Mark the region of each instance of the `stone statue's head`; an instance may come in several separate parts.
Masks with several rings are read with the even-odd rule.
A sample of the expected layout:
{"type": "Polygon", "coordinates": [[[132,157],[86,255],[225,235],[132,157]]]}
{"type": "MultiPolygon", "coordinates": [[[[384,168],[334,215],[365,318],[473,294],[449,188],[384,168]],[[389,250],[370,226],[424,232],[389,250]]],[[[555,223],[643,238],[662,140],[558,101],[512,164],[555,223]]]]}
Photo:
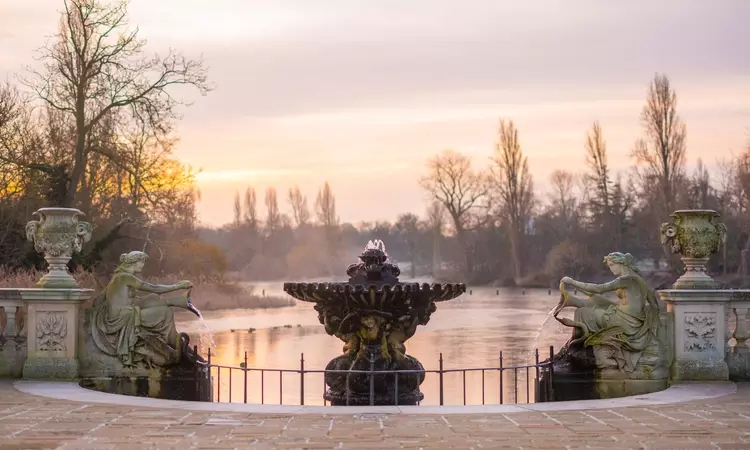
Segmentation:
{"type": "Polygon", "coordinates": [[[131,252],[122,254],[120,257],[120,263],[115,272],[124,272],[137,273],[141,272],[145,263],[149,256],[145,253],[140,251],[131,251],[131,252]]]}
{"type": "Polygon", "coordinates": [[[641,273],[637,267],[635,258],[629,253],[614,252],[607,255],[604,259],[604,263],[608,265],[613,274],[618,275],[623,275],[626,269],[637,274],[641,273]]]}

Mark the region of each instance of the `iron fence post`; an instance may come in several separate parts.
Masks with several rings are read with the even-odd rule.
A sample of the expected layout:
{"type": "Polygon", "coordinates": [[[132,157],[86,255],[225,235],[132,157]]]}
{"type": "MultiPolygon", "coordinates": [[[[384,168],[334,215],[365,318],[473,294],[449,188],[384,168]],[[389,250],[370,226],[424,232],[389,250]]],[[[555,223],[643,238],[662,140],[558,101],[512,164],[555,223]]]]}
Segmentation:
{"type": "Polygon", "coordinates": [[[207,375],[209,379],[210,399],[212,403],[214,399],[213,392],[213,376],[211,370],[211,348],[209,347],[207,355],[207,375]]]}
{"type": "Polygon", "coordinates": [[[304,393],[305,389],[304,378],[305,373],[304,364],[304,353],[301,353],[300,362],[300,405],[304,405],[304,393]]]}
{"type": "Polygon", "coordinates": [[[370,370],[369,377],[370,375],[369,384],[369,402],[370,406],[374,406],[374,370],[374,358],[371,354],[370,357],[370,367],[369,372],[370,370]]]}
{"type": "Polygon", "coordinates": [[[244,401],[245,405],[247,402],[247,398],[248,392],[247,393],[248,385],[247,387],[248,381],[248,374],[247,376],[248,368],[248,360],[247,351],[245,351],[244,354],[244,401]]]}
{"type": "Polygon", "coordinates": [[[322,388],[323,396],[323,406],[327,406],[327,401],[325,397],[326,391],[327,391],[327,387],[326,383],[325,378],[327,372],[324,369],[323,374],[323,390],[322,388]]]}
{"type": "Polygon", "coordinates": [[[395,395],[394,399],[394,403],[397,407],[398,403],[398,399],[399,381],[398,372],[395,372],[394,375],[395,395]]]}
{"type": "MultiPolygon", "coordinates": [[[[196,384],[196,400],[200,401],[202,397],[201,396],[201,369],[200,365],[197,361],[195,365],[194,376],[196,384]]],[[[198,353],[198,348],[196,344],[194,347],[194,353],[197,357],[198,353]]]]}
{"type": "Polygon", "coordinates": [[[535,402],[539,402],[541,393],[540,394],[541,386],[540,382],[539,361],[539,351],[538,347],[535,351],[535,402]]]}
{"type": "Polygon", "coordinates": [[[485,370],[483,369],[481,370],[482,378],[482,405],[486,404],[485,403],[485,370]]]}
{"type": "Polygon", "coordinates": [[[462,377],[463,397],[463,401],[464,407],[466,404],[466,370],[462,370],[462,377]]]}
{"type": "Polygon", "coordinates": [[[549,377],[549,394],[548,401],[554,401],[554,387],[553,383],[554,377],[554,369],[553,365],[554,353],[554,347],[552,344],[550,347],[549,371],[550,376],[549,377]]]}
{"type": "Polygon", "coordinates": [[[444,381],[443,376],[444,378],[443,365],[443,356],[442,351],[439,355],[439,401],[441,406],[445,405],[444,404],[444,391],[443,389],[444,385],[444,381]]]}
{"type": "Polygon", "coordinates": [[[502,406],[503,403],[503,399],[504,395],[503,388],[504,390],[503,381],[503,370],[504,372],[503,363],[503,354],[502,349],[499,353],[499,401],[502,406]]]}

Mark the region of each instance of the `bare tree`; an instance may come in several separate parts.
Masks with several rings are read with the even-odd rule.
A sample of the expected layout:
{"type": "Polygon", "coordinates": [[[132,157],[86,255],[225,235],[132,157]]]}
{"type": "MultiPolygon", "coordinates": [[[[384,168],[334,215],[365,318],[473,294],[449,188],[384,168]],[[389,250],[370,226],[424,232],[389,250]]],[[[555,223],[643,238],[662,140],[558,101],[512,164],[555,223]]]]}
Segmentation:
{"type": "Polygon", "coordinates": [[[633,153],[638,163],[643,166],[643,183],[650,184],[655,183],[659,193],[658,199],[660,204],[657,213],[661,216],[671,213],[676,204],[676,198],[680,184],[684,178],[686,154],[685,140],[686,136],[686,127],[677,113],[677,97],[675,92],[671,87],[668,78],[664,75],[656,74],[649,86],[646,104],[643,109],[641,116],[645,134],[644,138],[637,141],[633,153]]]}
{"type": "Polygon", "coordinates": [[[433,249],[432,250],[432,273],[433,277],[437,276],[441,264],[440,245],[443,238],[443,230],[445,226],[445,207],[440,201],[432,200],[429,205],[427,212],[427,225],[432,234],[433,249]]]}
{"type": "Polygon", "coordinates": [[[481,202],[486,199],[488,192],[488,187],[485,176],[481,173],[472,170],[470,158],[462,154],[451,150],[446,150],[427,161],[429,174],[420,180],[421,186],[430,193],[433,199],[443,205],[451,219],[458,239],[463,248],[465,255],[465,270],[467,275],[471,275],[474,270],[474,263],[473,252],[468,239],[467,231],[470,227],[471,213],[481,206],[481,202]]]}
{"type": "Polygon", "coordinates": [[[257,229],[258,225],[257,204],[257,198],[256,193],[254,188],[248,187],[245,192],[244,199],[244,222],[249,225],[251,229],[257,229]]]}
{"type": "Polygon", "coordinates": [[[591,129],[587,134],[585,147],[586,151],[586,162],[589,172],[583,176],[588,185],[589,196],[589,209],[593,216],[599,227],[607,226],[606,218],[610,217],[611,213],[610,208],[612,183],[608,160],[607,148],[599,122],[595,121],[591,129]]]}
{"type": "Polygon", "coordinates": [[[339,224],[339,219],[336,213],[336,204],[335,197],[327,180],[318,192],[315,206],[317,219],[326,230],[329,231],[336,229],[339,224]]]}
{"type": "Polygon", "coordinates": [[[556,170],[549,176],[553,191],[551,197],[553,209],[566,224],[570,224],[576,209],[576,198],[574,192],[575,178],[572,173],[562,170],[556,170]]]}
{"type": "Polygon", "coordinates": [[[241,224],[242,212],[241,204],[240,199],[239,192],[235,192],[234,203],[234,225],[237,227],[241,224]]]}
{"type": "Polygon", "coordinates": [[[750,211],[750,146],[733,160],[734,169],[734,176],[736,187],[735,189],[738,206],[738,212],[743,215],[747,215],[748,211],[750,211]]]}
{"type": "Polygon", "coordinates": [[[417,241],[419,230],[419,219],[414,213],[404,213],[399,216],[394,226],[399,233],[406,244],[409,255],[411,268],[410,269],[410,273],[412,278],[416,277],[417,255],[417,241]]]}
{"type": "Polygon", "coordinates": [[[738,171],[741,167],[737,162],[735,158],[721,158],[717,159],[718,177],[717,196],[720,210],[725,213],[729,212],[738,217],[744,213],[744,209],[741,192],[739,192],[738,171]]]}
{"type": "Polygon", "coordinates": [[[437,235],[442,236],[444,230],[446,218],[445,217],[445,207],[440,201],[434,200],[429,203],[426,215],[427,215],[427,221],[429,229],[434,231],[437,235]]]}
{"type": "Polygon", "coordinates": [[[315,209],[318,222],[322,225],[325,238],[326,247],[326,255],[323,262],[326,267],[326,272],[330,274],[334,272],[334,263],[337,259],[337,255],[339,250],[339,241],[340,237],[339,228],[339,218],[336,211],[336,200],[329,183],[326,181],[323,186],[318,192],[315,204],[315,209]]]}
{"type": "Polygon", "coordinates": [[[295,186],[289,189],[288,194],[288,200],[293,212],[293,218],[296,225],[298,227],[306,225],[310,220],[310,213],[307,201],[307,197],[303,195],[299,187],[295,186]]]}
{"type": "Polygon", "coordinates": [[[714,189],[711,184],[711,178],[708,169],[699,157],[693,175],[690,180],[688,194],[688,207],[696,209],[709,209],[713,207],[710,203],[714,197],[714,189]]]}
{"type": "Polygon", "coordinates": [[[0,130],[1,130],[13,121],[20,117],[23,101],[21,94],[16,87],[6,82],[6,83],[0,85],[0,130]]]}
{"type": "Polygon", "coordinates": [[[43,66],[40,70],[28,68],[29,75],[21,80],[42,100],[52,108],[73,117],[75,124],[75,142],[70,182],[63,206],[72,206],[85,171],[89,152],[97,152],[119,164],[119,156],[106,147],[88,147],[87,143],[93,128],[109,114],[121,110],[155,125],[168,123],[176,114],[176,107],[182,103],[169,93],[172,85],[189,85],[197,88],[202,95],[210,90],[202,62],[190,60],[177,53],[171,52],[165,57],[144,57],[145,41],[138,38],[138,30],[128,30],[127,12],[128,0],[121,0],[111,5],[97,0],[65,0],[58,33],[38,53],[43,66]]]}
{"type": "Polygon", "coordinates": [[[265,195],[266,217],[266,230],[270,233],[272,233],[281,227],[281,218],[278,206],[277,195],[275,188],[269,187],[266,191],[265,195]]]}
{"type": "Polygon", "coordinates": [[[500,120],[499,137],[495,150],[493,171],[494,185],[500,200],[501,217],[505,217],[505,223],[509,232],[514,264],[516,281],[520,280],[524,273],[524,265],[525,239],[527,227],[532,215],[532,210],[534,205],[533,184],[529,171],[527,158],[523,154],[518,138],[518,133],[512,121],[500,120]]]}

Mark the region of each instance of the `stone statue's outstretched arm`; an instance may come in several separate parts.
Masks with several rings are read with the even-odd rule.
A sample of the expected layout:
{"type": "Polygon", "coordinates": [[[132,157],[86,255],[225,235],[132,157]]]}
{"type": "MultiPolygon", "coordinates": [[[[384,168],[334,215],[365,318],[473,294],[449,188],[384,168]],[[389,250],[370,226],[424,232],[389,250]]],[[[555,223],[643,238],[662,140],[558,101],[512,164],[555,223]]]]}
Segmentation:
{"type": "Polygon", "coordinates": [[[135,278],[136,282],[135,288],[141,291],[157,294],[161,294],[176,291],[182,289],[186,289],[192,286],[191,282],[186,281],[182,281],[175,284],[169,285],[161,285],[151,284],[135,278]]]}
{"type": "Polygon", "coordinates": [[[564,283],[575,287],[582,291],[592,294],[602,294],[626,287],[626,282],[623,278],[618,278],[612,281],[603,284],[587,283],[582,282],[566,277],[561,280],[564,283]]]}

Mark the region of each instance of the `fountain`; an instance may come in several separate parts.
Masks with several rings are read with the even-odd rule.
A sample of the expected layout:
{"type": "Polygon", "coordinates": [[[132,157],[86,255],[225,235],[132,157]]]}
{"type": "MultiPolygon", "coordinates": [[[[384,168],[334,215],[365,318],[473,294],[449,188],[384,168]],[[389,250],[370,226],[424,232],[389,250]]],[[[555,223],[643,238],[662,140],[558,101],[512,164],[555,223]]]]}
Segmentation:
{"type": "Polygon", "coordinates": [[[361,261],[347,267],[348,282],[303,283],[293,282],[284,284],[284,291],[298,300],[314,303],[319,320],[329,335],[336,336],[344,342],[343,354],[330,361],[326,368],[325,382],[328,388],[324,398],[333,405],[416,405],[424,398],[419,388],[425,377],[424,368],[418,360],[406,353],[404,342],[414,335],[418,326],[427,324],[436,307],[435,303],[456,298],[466,291],[466,285],[457,283],[433,284],[399,282],[400,268],[389,259],[382,241],[369,241],[364,251],[359,257],[361,261]],[[396,374],[368,374],[367,371],[403,371],[396,374]]]}

